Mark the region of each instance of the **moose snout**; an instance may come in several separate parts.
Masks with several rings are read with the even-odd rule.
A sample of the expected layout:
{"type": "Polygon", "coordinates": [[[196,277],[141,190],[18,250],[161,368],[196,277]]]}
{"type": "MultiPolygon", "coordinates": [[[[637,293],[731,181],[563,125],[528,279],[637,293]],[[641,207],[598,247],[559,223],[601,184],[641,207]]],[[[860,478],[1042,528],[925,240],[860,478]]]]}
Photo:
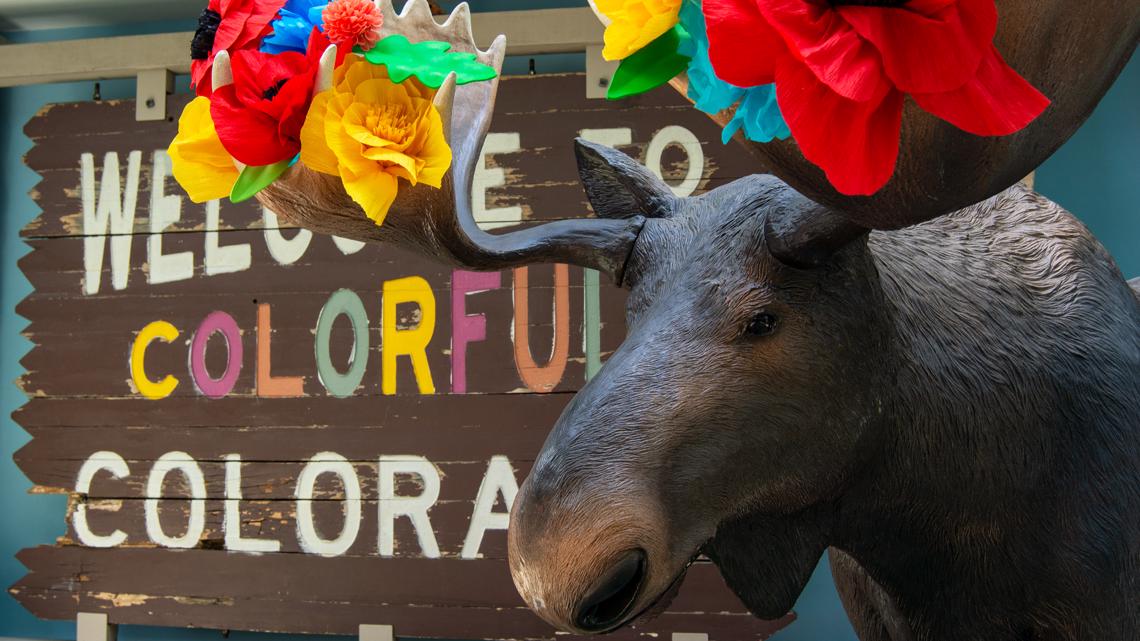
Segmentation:
{"type": "Polygon", "coordinates": [[[595,634],[608,632],[630,622],[655,602],[684,568],[684,563],[674,564],[665,541],[664,519],[646,495],[617,493],[608,483],[591,483],[575,475],[548,475],[544,469],[536,469],[520,489],[513,506],[508,539],[511,574],[520,595],[534,612],[558,629],[575,634],[595,634]]]}

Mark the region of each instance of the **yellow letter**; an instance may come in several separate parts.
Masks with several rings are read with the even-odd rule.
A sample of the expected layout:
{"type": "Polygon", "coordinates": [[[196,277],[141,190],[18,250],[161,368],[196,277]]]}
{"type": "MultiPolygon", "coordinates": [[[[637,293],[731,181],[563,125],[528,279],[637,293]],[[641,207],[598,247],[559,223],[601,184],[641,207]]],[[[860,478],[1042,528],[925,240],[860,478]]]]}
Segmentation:
{"type": "Polygon", "coordinates": [[[393,396],[396,392],[396,371],[397,355],[408,355],[411,359],[420,394],[434,394],[435,390],[426,354],[426,349],[433,335],[436,319],[435,298],[427,281],[420,277],[414,276],[401,279],[386,281],[383,286],[382,357],[382,394],[393,396]],[[420,310],[420,320],[415,328],[397,330],[397,306],[402,303],[416,303],[420,310]]]}
{"type": "Polygon", "coordinates": [[[144,362],[146,350],[153,341],[159,339],[167,343],[171,343],[179,337],[179,330],[167,321],[158,320],[151,323],[144,327],[138,334],[134,342],[131,354],[130,365],[132,379],[136,387],[145,398],[156,400],[169,396],[179,384],[179,380],[169,374],[159,382],[153,382],[146,375],[144,362]]]}

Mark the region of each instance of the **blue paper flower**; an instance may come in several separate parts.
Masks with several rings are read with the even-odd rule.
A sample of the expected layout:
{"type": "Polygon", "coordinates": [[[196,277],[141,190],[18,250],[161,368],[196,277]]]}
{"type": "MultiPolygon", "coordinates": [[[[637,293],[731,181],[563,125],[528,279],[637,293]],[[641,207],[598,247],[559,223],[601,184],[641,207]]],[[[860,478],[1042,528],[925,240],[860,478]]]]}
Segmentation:
{"type": "Polygon", "coordinates": [[[305,53],[313,27],[323,30],[322,14],[329,0],[288,0],[276,19],[271,24],[274,33],[264,39],[260,48],[262,52],[274,54],[290,51],[305,53]]]}
{"type": "Polygon", "coordinates": [[[691,57],[688,73],[689,84],[688,96],[700,111],[710,114],[716,114],[741,101],[734,116],[723,132],[722,139],[726,144],[736,132],[742,129],[749,140],[760,142],[769,142],[775,138],[783,139],[790,136],[790,132],[779,110],[773,84],[744,89],[730,84],[716,77],[708,54],[709,44],[700,0],[684,0],[680,12],[680,22],[692,37],[687,44],[682,46],[680,53],[691,57]]]}
{"type": "Polygon", "coordinates": [[[745,137],[750,140],[763,143],[770,142],[774,139],[787,139],[791,133],[779,109],[774,83],[747,89],[732,119],[725,127],[722,133],[722,141],[725,145],[739,129],[743,129],[745,137]]]}

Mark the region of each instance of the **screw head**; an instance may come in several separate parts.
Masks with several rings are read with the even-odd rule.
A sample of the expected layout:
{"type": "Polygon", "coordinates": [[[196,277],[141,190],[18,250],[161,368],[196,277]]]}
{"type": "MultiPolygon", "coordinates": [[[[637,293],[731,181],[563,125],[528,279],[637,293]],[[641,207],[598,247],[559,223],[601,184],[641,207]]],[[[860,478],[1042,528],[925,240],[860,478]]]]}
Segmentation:
{"type": "Polygon", "coordinates": [[[156,105],[156,102],[154,98],[148,98],[145,102],[145,106],[149,109],[153,109],[156,105]]]}

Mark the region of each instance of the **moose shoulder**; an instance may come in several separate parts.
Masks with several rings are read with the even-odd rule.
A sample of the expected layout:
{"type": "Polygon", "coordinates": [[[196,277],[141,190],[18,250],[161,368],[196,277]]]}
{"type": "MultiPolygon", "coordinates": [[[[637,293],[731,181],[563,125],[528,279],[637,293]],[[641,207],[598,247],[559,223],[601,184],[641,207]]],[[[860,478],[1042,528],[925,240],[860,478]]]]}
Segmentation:
{"type": "Polygon", "coordinates": [[[610,629],[660,605],[698,550],[705,549],[750,609],[771,619],[789,610],[823,552],[830,546],[840,593],[862,639],[1125,639],[1140,635],[1140,302],[1102,246],[1069,213],[1019,185],[970,208],[898,231],[856,233],[832,224],[789,240],[778,219],[827,218],[820,208],[769,175],[747,178],[697,198],[676,199],[645,170],[611,150],[580,143],[583,181],[600,217],[647,217],[624,273],[630,291],[628,339],[562,415],[514,506],[511,562],[518,588],[537,612],[562,629],[591,633],[610,629]],[[795,267],[774,256],[772,246],[810,259],[795,267]]]}

